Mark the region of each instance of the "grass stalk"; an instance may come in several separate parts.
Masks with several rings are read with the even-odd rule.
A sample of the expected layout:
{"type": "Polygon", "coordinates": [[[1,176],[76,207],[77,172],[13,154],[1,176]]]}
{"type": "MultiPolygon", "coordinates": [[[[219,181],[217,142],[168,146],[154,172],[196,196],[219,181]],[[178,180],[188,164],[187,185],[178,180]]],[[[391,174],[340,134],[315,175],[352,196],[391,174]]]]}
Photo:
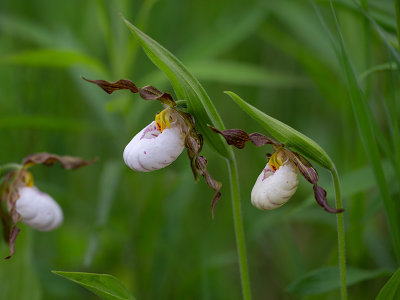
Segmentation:
{"type": "Polygon", "coordinates": [[[239,182],[237,166],[234,154],[227,162],[228,163],[230,180],[233,214],[234,226],[238,255],[240,270],[242,290],[244,300],[251,300],[251,295],[249,275],[248,268],[246,248],[242,214],[241,210],[240,197],[239,182]]]}
{"type": "Polygon", "coordinates": [[[398,263],[400,263],[400,240],[399,223],[393,200],[390,195],[388,184],[385,177],[381,163],[381,159],[374,134],[372,122],[373,117],[362,92],[359,86],[354,72],[352,68],[348,54],[345,46],[344,41],[335,12],[332,1],[330,1],[331,8],[339,38],[340,51],[337,56],[343,65],[347,81],[349,86],[350,98],[357,125],[366,154],[371,165],[377,182],[384,206],[392,241],[393,247],[398,263]]]}
{"type": "Polygon", "coordinates": [[[395,8],[396,21],[397,27],[397,34],[399,48],[400,46],[400,0],[394,0],[395,8]]]}
{"type": "MultiPolygon", "coordinates": [[[[344,213],[336,214],[337,220],[338,245],[339,270],[340,274],[340,284],[341,300],[347,300],[346,272],[346,262],[345,241],[344,218],[344,213]]],[[[343,208],[341,196],[339,177],[336,168],[331,172],[331,173],[334,184],[335,195],[336,207],[338,209],[343,208]]]]}
{"type": "Polygon", "coordinates": [[[0,165],[0,177],[4,175],[10,171],[14,170],[18,170],[22,168],[23,167],[19,164],[15,163],[7,163],[9,164],[0,165]]]}

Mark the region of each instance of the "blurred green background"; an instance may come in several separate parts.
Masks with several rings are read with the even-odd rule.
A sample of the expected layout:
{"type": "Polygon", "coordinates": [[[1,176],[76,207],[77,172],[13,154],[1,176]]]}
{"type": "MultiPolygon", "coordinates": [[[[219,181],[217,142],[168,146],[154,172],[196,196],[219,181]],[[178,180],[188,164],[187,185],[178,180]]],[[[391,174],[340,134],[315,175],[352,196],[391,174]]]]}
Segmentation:
{"type": "MultiPolygon", "coordinates": [[[[202,154],[208,158],[210,174],[224,184],[213,221],[210,208],[213,193],[202,180],[194,182],[186,153],[169,167],[152,173],[135,173],[123,164],[122,154],[125,146],[135,134],[148,124],[162,108],[158,103],[142,101],[138,96],[124,91],[109,95],[79,77],[114,81],[126,77],[140,86],[151,85],[174,94],[165,76],[149,61],[120,18],[121,14],[168,49],[184,62],[205,87],[228,128],[240,128],[250,132],[267,133],[237,107],[222,91],[231,90],[256,107],[302,132],[318,142],[335,162],[341,177],[345,208],[347,260],[349,266],[358,269],[368,280],[357,281],[349,290],[351,299],[374,299],[396,265],[379,193],[356,126],[343,69],[310,1],[292,0],[275,1],[203,0],[186,1],[170,0],[104,1],[0,0],[0,163],[19,162],[30,153],[43,151],[99,159],[93,166],[74,171],[38,166],[32,169],[37,187],[54,197],[63,208],[65,220],[62,227],[50,233],[35,232],[24,224],[16,245],[16,254],[11,260],[0,262],[0,299],[99,299],[84,289],[53,274],[51,270],[95,272],[112,274],[121,280],[138,299],[242,299],[233,226],[228,176],[224,160],[206,146],[202,154]]],[[[250,204],[250,191],[267,160],[265,154],[272,151],[268,146],[260,148],[249,145],[242,151],[236,150],[240,174],[241,194],[253,297],[257,299],[339,299],[338,289],[315,295],[316,288],[287,288],[295,281],[310,271],[337,264],[336,217],[324,211],[313,200],[311,185],[302,178],[296,195],[284,206],[274,211],[259,211],[250,204]]],[[[394,199],[399,199],[399,185],[390,159],[393,152],[393,127],[387,115],[398,116],[400,112],[386,103],[391,99],[398,102],[399,75],[387,69],[359,78],[374,119],[386,175],[394,199]]],[[[384,43],[353,1],[334,1],[345,42],[357,75],[392,59],[384,43]]],[[[388,42],[397,47],[394,5],[391,0],[361,1],[383,31],[388,42]]],[[[318,168],[321,186],[328,190],[328,201],[334,206],[332,183],[328,171],[318,168]]],[[[330,28],[335,32],[328,1],[319,0],[317,4],[330,28]]],[[[7,246],[1,241],[1,255],[8,256],[7,246]]],[[[337,278],[327,278],[334,286],[337,278]]]]}

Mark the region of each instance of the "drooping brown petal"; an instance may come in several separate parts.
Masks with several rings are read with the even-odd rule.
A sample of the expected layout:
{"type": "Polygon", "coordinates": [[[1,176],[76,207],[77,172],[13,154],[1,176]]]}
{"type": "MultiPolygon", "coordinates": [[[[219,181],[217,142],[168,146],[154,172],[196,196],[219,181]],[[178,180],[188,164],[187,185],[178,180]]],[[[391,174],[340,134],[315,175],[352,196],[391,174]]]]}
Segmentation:
{"type": "Polygon", "coordinates": [[[327,192],[323,188],[318,186],[317,183],[319,178],[316,170],[312,167],[311,163],[297,152],[286,149],[285,150],[291,161],[294,162],[297,167],[304,178],[313,185],[314,195],[317,202],[320,206],[324,208],[327,212],[334,213],[339,213],[345,211],[342,209],[336,209],[332,208],[328,205],[326,196],[327,192]]]}
{"type": "Polygon", "coordinates": [[[129,90],[133,93],[139,93],[141,97],[145,100],[158,100],[167,105],[171,107],[177,106],[171,95],[167,93],[164,93],[152,86],[145,86],[142,88],[138,88],[132,81],[125,79],[121,79],[117,81],[113,82],[109,82],[104,80],[90,80],[83,77],[81,78],[88,82],[93,83],[97,85],[110,95],[115,91],[120,90],[129,90]]]}
{"type": "Polygon", "coordinates": [[[212,205],[212,218],[214,218],[215,212],[215,207],[218,201],[221,196],[220,190],[222,186],[222,185],[219,181],[214,180],[208,172],[206,167],[207,165],[207,161],[205,157],[201,156],[197,156],[195,159],[196,163],[197,171],[198,169],[199,174],[203,176],[205,180],[209,187],[213,189],[216,192],[213,198],[212,205]]]}
{"type": "Polygon", "coordinates": [[[293,161],[298,168],[300,172],[307,181],[314,185],[316,185],[318,181],[318,174],[316,170],[312,167],[311,163],[299,154],[297,152],[291,151],[290,151],[293,155],[290,156],[293,158],[293,161]]]}
{"type": "Polygon", "coordinates": [[[131,91],[132,93],[136,93],[138,92],[138,88],[137,87],[132,81],[124,79],[120,79],[120,80],[114,82],[110,82],[103,80],[89,80],[82,76],[81,78],[86,81],[97,85],[103,89],[103,90],[109,94],[111,94],[115,91],[118,90],[127,89],[131,91]]]}
{"type": "Polygon", "coordinates": [[[332,208],[328,205],[326,197],[327,193],[326,192],[323,188],[316,185],[314,185],[314,192],[315,198],[318,204],[322,207],[328,212],[333,213],[340,213],[344,211],[344,209],[336,209],[332,208]]]}
{"type": "Polygon", "coordinates": [[[199,154],[202,148],[203,143],[203,139],[201,135],[196,132],[193,127],[191,128],[185,139],[185,145],[191,164],[191,168],[195,178],[195,180],[198,180],[198,175],[201,175],[205,180],[208,186],[216,192],[213,198],[212,205],[212,218],[214,218],[215,207],[221,195],[220,191],[222,184],[214,179],[207,170],[207,159],[199,154]]]}
{"type": "Polygon", "coordinates": [[[253,144],[258,147],[262,146],[266,144],[271,144],[279,147],[284,145],[271,138],[266,136],[259,133],[253,133],[249,135],[249,136],[253,144]]]}
{"type": "Polygon", "coordinates": [[[251,140],[249,136],[245,131],[238,129],[230,129],[222,131],[218,130],[218,129],[213,127],[210,125],[208,125],[210,129],[217,133],[221,134],[225,139],[228,144],[237,147],[238,149],[242,149],[244,148],[246,143],[251,140]]]}
{"type": "Polygon", "coordinates": [[[14,255],[15,251],[15,243],[18,233],[19,235],[20,229],[15,225],[14,225],[11,231],[9,242],[10,252],[9,256],[8,256],[4,259],[9,259],[14,255]]]}
{"type": "Polygon", "coordinates": [[[94,160],[86,161],[81,158],[77,157],[67,156],[61,156],[45,152],[43,153],[38,153],[32,154],[24,158],[23,163],[24,167],[29,167],[38,164],[42,164],[47,166],[51,166],[57,162],[59,162],[64,169],[75,169],[92,164],[96,161],[94,160]]]}
{"type": "Polygon", "coordinates": [[[214,127],[210,125],[208,125],[210,129],[217,133],[221,134],[229,145],[233,145],[239,149],[243,149],[246,143],[250,141],[256,146],[258,147],[262,146],[266,144],[271,144],[275,146],[283,146],[273,139],[259,133],[254,133],[250,134],[250,135],[243,130],[239,129],[229,129],[221,131],[214,127]]]}

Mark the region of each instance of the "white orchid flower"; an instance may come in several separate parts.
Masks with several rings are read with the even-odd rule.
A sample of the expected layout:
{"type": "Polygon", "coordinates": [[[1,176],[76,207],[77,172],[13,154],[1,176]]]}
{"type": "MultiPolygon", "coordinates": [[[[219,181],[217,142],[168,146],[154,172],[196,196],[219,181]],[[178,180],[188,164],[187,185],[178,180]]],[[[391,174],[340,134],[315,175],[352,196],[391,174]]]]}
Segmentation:
{"type": "Polygon", "coordinates": [[[52,197],[36,188],[37,187],[30,187],[26,186],[18,189],[19,197],[16,203],[16,212],[20,215],[22,222],[30,226],[35,229],[42,231],[49,231],[55,229],[60,226],[63,220],[63,214],[61,209],[57,202],[52,197]]]}
{"type": "Polygon", "coordinates": [[[275,171],[273,166],[268,162],[265,168],[258,177],[251,193],[251,202],[256,207],[263,210],[271,210],[280,207],[288,201],[296,191],[298,184],[298,176],[296,166],[290,162],[278,167],[275,171]]]}
{"type": "Polygon", "coordinates": [[[141,172],[148,172],[166,167],[176,160],[177,158],[182,152],[185,146],[184,143],[185,139],[184,126],[183,128],[184,121],[172,110],[168,108],[156,116],[156,120],[151,123],[134,136],[134,137],[125,148],[123,155],[125,163],[133,170],[141,172]]]}
{"type": "Polygon", "coordinates": [[[166,167],[176,160],[185,147],[186,148],[192,171],[196,181],[199,175],[203,177],[209,187],[213,189],[215,193],[212,204],[212,214],[218,199],[222,196],[220,191],[222,184],[214,179],[207,170],[207,159],[200,155],[203,145],[203,135],[197,132],[195,125],[195,117],[188,112],[185,99],[178,104],[169,93],[162,92],[153,86],[147,85],[141,88],[131,81],[126,79],[121,79],[117,81],[113,82],[102,80],[91,80],[81,77],[86,81],[97,85],[109,94],[119,90],[128,90],[135,94],[138,93],[142,99],[149,101],[155,100],[159,101],[164,105],[165,109],[156,116],[155,120],[147,126],[134,137],[125,148],[123,155],[124,161],[131,169],[141,172],[148,172],[166,167]]]}

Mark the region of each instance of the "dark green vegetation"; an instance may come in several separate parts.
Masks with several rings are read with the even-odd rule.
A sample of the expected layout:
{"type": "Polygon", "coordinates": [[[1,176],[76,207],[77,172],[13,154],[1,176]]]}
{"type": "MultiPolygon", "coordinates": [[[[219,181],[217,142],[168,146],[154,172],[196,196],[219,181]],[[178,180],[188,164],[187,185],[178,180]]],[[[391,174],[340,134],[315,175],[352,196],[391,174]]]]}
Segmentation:
{"type": "MultiPolygon", "coordinates": [[[[11,261],[0,261],[0,292],[9,299],[98,299],[80,287],[51,274],[50,270],[82,271],[112,274],[123,282],[137,299],[241,299],[241,294],[227,174],[224,160],[207,146],[203,151],[208,160],[210,173],[225,184],[212,221],[210,207],[213,193],[204,182],[194,183],[186,153],[168,168],[152,173],[135,173],[123,165],[122,151],[133,135],[150,122],[162,107],[157,103],[144,101],[126,90],[110,95],[80,79],[80,75],[94,79],[116,80],[126,77],[141,86],[150,84],[175,96],[167,79],[146,57],[120,18],[121,14],[177,55],[202,83],[218,110],[227,128],[241,128],[249,132],[265,133],[258,123],[250,119],[223,91],[232,90],[256,107],[307,135],[323,147],[335,163],[340,175],[345,211],[349,296],[355,299],[374,299],[392,272],[397,269],[399,208],[392,201],[399,198],[400,159],[399,126],[399,60],[394,3],[390,1],[361,1],[367,15],[351,1],[335,1],[335,8],[344,42],[339,44],[339,37],[328,1],[317,1],[318,14],[310,1],[183,1],[19,1],[3,0],[0,5],[0,164],[19,161],[29,153],[44,151],[100,159],[95,165],[78,171],[64,172],[56,168],[37,167],[33,170],[36,185],[53,196],[64,209],[65,222],[60,229],[49,233],[35,232],[24,226],[17,242],[17,252],[11,261]]],[[[268,212],[259,211],[250,205],[250,193],[255,180],[265,164],[268,147],[258,148],[247,145],[244,151],[236,151],[238,162],[251,283],[254,299],[339,299],[338,287],[336,218],[316,205],[310,185],[302,179],[298,191],[284,207],[268,212]]],[[[320,168],[320,185],[328,189],[328,200],[333,205],[333,190],[329,172],[320,168]]],[[[2,255],[7,256],[7,247],[2,243],[2,255]]]]}

